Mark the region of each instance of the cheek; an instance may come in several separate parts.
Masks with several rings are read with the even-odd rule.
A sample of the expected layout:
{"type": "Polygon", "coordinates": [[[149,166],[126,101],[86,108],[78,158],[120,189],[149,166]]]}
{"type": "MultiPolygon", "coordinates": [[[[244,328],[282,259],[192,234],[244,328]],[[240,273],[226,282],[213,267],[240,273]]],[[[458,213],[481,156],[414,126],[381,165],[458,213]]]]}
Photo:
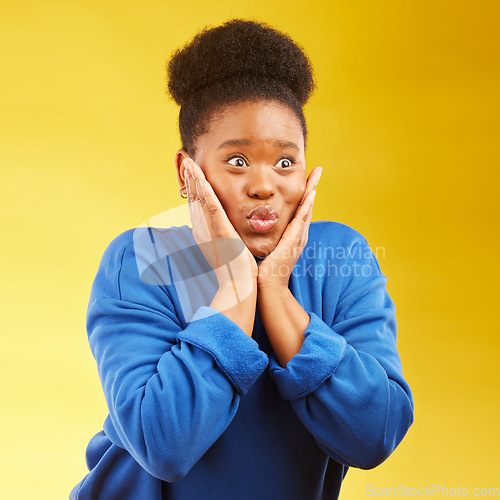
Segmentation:
{"type": "Polygon", "coordinates": [[[216,195],[220,202],[224,205],[225,201],[228,197],[229,190],[228,183],[224,177],[220,175],[215,175],[208,169],[204,171],[204,173],[206,178],[216,195]]]}
{"type": "Polygon", "coordinates": [[[293,218],[295,214],[299,204],[303,196],[305,189],[305,180],[303,185],[299,183],[292,185],[284,186],[282,190],[282,197],[284,205],[282,212],[283,217],[282,220],[287,225],[293,218]]]}
{"type": "Polygon", "coordinates": [[[293,207],[295,210],[300,202],[305,191],[305,181],[304,184],[298,184],[291,186],[285,186],[283,190],[283,197],[287,205],[293,207]]]}
{"type": "Polygon", "coordinates": [[[211,185],[217,197],[225,211],[229,219],[233,222],[232,218],[236,215],[239,198],[236,190],[234,185],[220,177],[216,180],[211,180],[207,178],[207,179],[211,185]]]}

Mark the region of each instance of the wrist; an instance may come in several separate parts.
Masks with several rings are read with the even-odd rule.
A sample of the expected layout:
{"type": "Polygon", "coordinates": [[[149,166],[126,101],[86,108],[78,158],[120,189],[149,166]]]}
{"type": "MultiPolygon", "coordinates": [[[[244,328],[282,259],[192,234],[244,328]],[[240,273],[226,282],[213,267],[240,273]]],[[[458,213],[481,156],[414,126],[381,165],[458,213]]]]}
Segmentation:
{"type": "Polygon", "coordinates": [[[256,287],[258,270],[256,265],[255,269],[250,266],[239,266],[231,264],[221,266],[214,269],[215,274],[220,288],[233,287],[232,283],[236,283],[240,286],[251,287],[256,287]]]}
{"type": "Polygon", "coordinates": [[[275,317],[279,309],[283,308],[283,304],[290,300],[289,296],[291,293],[288,287],[281,285],[264,283],[257,286],[257,306],[259,313],[262,317],[270,318],[275,317]]]}
{"type": "Polygon", "coordinates": [[[219,288],[211,302],[210,307],[217,310],[233,321],[236,324],[248,335],[252,335],[256,307],[257,293],[257,288],[250,283],[246,282],[242,283],[233,281],[234,282],[226,282],[219,288]]]}
{"type": "Polygon", "coordinates": [[[232,307],[243,302],[248,302],[247,298],[256,300],[257,294],[257,284],[249,280],[228,280],[221,282],[212,301],[217,303],[226,308],[232,307]]]}
{"type": "Polygon", "coordinates": [[[257,281],[257,289],[259,294],[276,294],[276,295],[289,293],[290,291],[288,287],[288,279],[286,280],[277,279],[259,278],[257,281]]]}

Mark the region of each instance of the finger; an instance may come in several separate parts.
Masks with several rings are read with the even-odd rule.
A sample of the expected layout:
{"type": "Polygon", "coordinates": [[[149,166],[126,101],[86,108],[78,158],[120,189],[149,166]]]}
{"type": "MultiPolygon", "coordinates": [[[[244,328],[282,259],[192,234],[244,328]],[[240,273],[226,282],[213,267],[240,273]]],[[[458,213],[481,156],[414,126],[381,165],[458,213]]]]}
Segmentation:
{"type": "Polygon", "coordinates": [[[214,216],[217,211],[224,210],[212,187],[206,178],[203,171],[200,166],[195,163],[192,159],[185,159],[190,174],[194,179],[198,188],[197,194],[201,198],[203,198],[203,202],[207,204],[207,208],[214,216]]]}
{"type": "Polygon", "coordinates": [[[294,222],[301,222],[301,223],[305,222],[309,212],[311,210],[316,194],[316,190],[310,189],[304,196],[297,208],[295,215],[290,224],[294,222]]]}
{"type": "Polygon", "coordinates": [[[311,190],[315,190],[321,177],[323,168],[319,166],[313,169],[309,175],[307,179],[306,185],[306,189],[304,195],[308,195],[306,194],[311,190]]]}
{"type": "Polygon", "coordinates": [[[312,190],[305,201],[304,205],[302,208],[301,212],[297,214],[297,230],[293,232],[290,238],[294,243],[295,246],[301,253],[306,244],[308,240],[310,221],[311,223],[315,196],[316,196],[316,191],[312,190]]]}
{"type": "Polygon", "coordinates": [[[203,171],[199,165],[190,158],[185,158],[184,161],[185,168],[193,178],[200,180],[201,179],[206,179],[206,178],[203,171]]]}
{"type": "Polygon", "coordinates": [[[202,207],[206,204],[206,199],[205,194],[200,182],[196,179],[195,178],[195,183],[196,195],[202,207]]]}
{"type": "Polygon", "coordinates": [[[202,205],[206,205],[205,215],[214,217],[219,212],[224,209],[223,208],[211,185],[205,177],[203,172],[199,166],[192,160],[188,160],[188,168],[190,173],[195,181],[197,190],[197,195],[202,202],[202,205]]]}
{"type": "Polygon", "coordinates": [[[196,194],[195,179],[192,174],[192,171],[184,159],[185,169],[185,176],[186,188],[188,192],[188,202],[193,202],[197,199],[196,194]]]}
{"type": "Polygon", "coordinates": [[[207,186],[208,196],[203,183],[207,184],[207,180],[196,180],[197,195],[199,196],[200,202],[200,206],[210,234],[210,238],[214,241],[217,236],[217,232],[214,223],[212,214],[214,213],[214,201],[211,195],[211,186],[207,186]]]}
{"type": "Polygon", "coordinates": [[[313,192],[312,198],[312,202],[303,227],[302,233],[299,242],[299,246],[304,247],[307,242],[308,238],[309,228],[312,218],[312,214],[314,205],[314,201],[316,193],[315,189],[313,192]]]}
{"type": "Polygon", "coordinates": [[[206,196],[201,183],[193,175],[193,171],[188,167],[186,167],[185,173],[190,211],[190,215],[193,226],[193,235],[198,245],[211,241],[213,246],[210,251],[209,247],[204,246],[202,252],[210,265],[214,264],[216,269],[220,267],[220,258],[216,243],[216,240],[213,234],[213,229],[210,216],[206,214],[206,196]]]}
{"type": "Polygon", "coordinates": [[[317,166],[313,169],[309,175],[306,182],[306,187],[304,191],[303,195],[299,203],[297,210],[298,211],[304,203],[310,192],[315,191],[321,176],[322,171],[322,167],[317,166]]]}
{"type": "Polygon", "coordinates": [[[192,223],[193,231],[197,231],[198,229],[199,222],[195,208],[194,203],[195,198],[192,191],[192,181],[188,172],[186,170],[185,175],[185,182],[187,194],[187,198],[190,218],[192,223]]]}
{"type": "Polygon", "coordinates": [[[312,215],[312,207],[316,193],[316,190],[310,190],[301,202],[298,207],[294,217],[285,230],[285,231],[276,248],[283,246],[295,247],[303,238],[304,234],[308,235],[307,233],[312,215]]]}
{"type": "MultiPolygon", "coordinates": [[[[312,218],[312,212],[316,190],[318,184],[321,177],[322,172],[323,168],[318,166],[314,168],[309,175],[307,180],[306,189],[303,196],[303,200],[301,200],[301,204],[299,206],[305,203],[308,196],[312,196],[308,203],[309,207],[307,214],[304,218],[304,223],[303,236],[307,237],[309,225],[312,218]],[[314,191],[314,196],[309,194],[314,191]]],[[[303,215],[300,211],[299,217],[303,215]]]]}
{"type": "Polygon", "coordinates": [[[317,185],[322,174],[323,168],[319,166],[316,166],[311,172],[308,177],[308,183],[312,183],[311,184],[314,190],[315,189],[317,185]]]}
{"type": "Polygon", "coordinates": [[[185,176],[188,182],[188,187],[190,191],[191,195],[191,201],[198,201],[202,208],[207,202],[207,197],[202,185],[201,185],[203,181],[207,182],[200,168],[191,160],[185,158],[185,176]]]}
{"type": "Polygon", "coordinates": [[[209,211],[213,210],[217,210],[220,203],[211,186],[206,179],[202,170],[193,160],[187,158],[184,160],[186,170],[195,182],[197,196],[201,201],[203,206],[206,204],[209,211]]]}
{"type": "Polygon", "coordinates": [[[199,183],[201,192],[202,192],[206,203],[203,207],[206,216],[213,231],[212,233],[215,238],[240,238],[229,219],[225,210],[209,182],[205,179],[199,183]]]}
{"type": "Polygon", "coordinates": [[[194,236],[198,243],[208,241],[211,237],[206,218],[203,211],[202,205],[197,193],[196,182],[187,169],[185,174],[186,182],[187,195],[190,217],[192,223],[194,236]]]}
{"type": "Polygon", "coordinates": [[[296,221],[297,226],[301,227],[302,229],[303,225],[309,222],[312,216],[312,209],[314,204],[314,200],[316,195],[316,190],[311,190],[308,194],[301,206],[299,208],[292,222],[296,221]]]}

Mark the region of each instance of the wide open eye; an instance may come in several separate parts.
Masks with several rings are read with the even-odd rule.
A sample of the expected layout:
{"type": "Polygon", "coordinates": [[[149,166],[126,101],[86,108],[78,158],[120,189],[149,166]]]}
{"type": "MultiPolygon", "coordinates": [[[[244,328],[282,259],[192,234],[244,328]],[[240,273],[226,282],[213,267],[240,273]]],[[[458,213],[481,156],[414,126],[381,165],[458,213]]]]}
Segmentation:
{"type": "Polygon", "coordinates": [[[229,157],[226,161],[230,164],[236,167],[242,167],[247,166],[246,160],[240,156],[231,156],[233,157],[229,157]]]}
{"type": "Polygon", "coordinates": [[[281,162],[281,168],[285,169],[288,168],[292,167],[294,165],[295,161],[293,158],[289,157],[282,157],[278,162],[277,164],[279,167],[281,162]]]}

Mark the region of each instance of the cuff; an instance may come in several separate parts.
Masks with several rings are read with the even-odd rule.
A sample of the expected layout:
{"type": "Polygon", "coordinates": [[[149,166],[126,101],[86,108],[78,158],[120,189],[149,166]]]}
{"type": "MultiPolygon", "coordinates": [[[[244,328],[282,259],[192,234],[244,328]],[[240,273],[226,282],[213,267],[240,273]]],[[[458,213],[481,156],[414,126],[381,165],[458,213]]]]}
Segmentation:
{"type": "Polygon", "coordinates": [[[232,321],[219,311],[207,306],[202,306],[195,313],[187,327],[178,337],[180,341],[184,341],[209,353],[226,375],[240,395],[245,395],[267,366],[269,361],[267,355],[259,349],[258,343],[246,334],[232,321]]]}
{"type": "Polygon", "coordinates": [[[347,342],[343,337],[335,332],[315,314],[311,312],[309,325],[304,333],[305,339],[300,350],[287,364],[285,368],[280,366],[274,354],[271,355],[269,365],[270,373],[276,384],[283,399],[295,399],[307,395],[318,387],[335,372],[346,350],[347,342]]]}

